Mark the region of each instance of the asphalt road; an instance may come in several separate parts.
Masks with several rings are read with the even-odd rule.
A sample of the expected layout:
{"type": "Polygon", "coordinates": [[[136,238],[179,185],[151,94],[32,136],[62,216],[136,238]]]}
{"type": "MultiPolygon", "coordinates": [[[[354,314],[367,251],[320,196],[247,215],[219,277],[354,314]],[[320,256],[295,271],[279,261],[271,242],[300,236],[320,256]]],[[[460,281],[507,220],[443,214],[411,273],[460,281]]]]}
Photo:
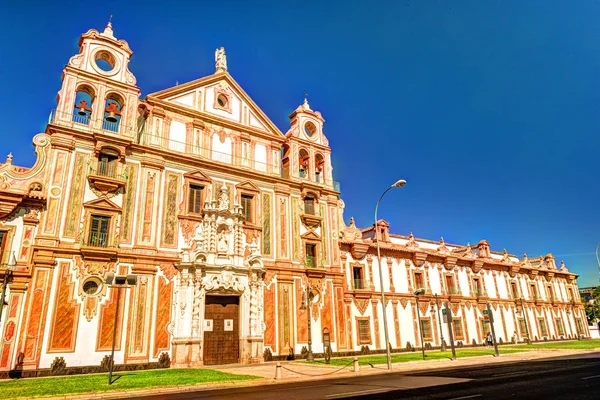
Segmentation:
{"type": "Polygon", "coordinates": [[[587,353],[577,357],[571,356],[520,362],[439,369],[412,373],[391,373],[354,377],[272,385],[254,386],[241,388],[191,392],[168,395],[145,396],[143,400],[234,399],[297,400],[338,399],[518,399],[600,399],[600,353],[587,353]]]}

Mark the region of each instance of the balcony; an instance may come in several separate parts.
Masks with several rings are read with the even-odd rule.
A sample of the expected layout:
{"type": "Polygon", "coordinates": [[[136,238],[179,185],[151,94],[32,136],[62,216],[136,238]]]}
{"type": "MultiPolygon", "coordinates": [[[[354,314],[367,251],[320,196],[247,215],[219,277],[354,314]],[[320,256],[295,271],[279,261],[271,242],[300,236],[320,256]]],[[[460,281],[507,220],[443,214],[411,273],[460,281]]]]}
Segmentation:
{"type": "Polygon", "coordinates": [[[91,187],[103,193],[115,192],[124,187],[127,181],[127,177],[122,165],[115,161],[93,160],[88,173],[88,180],[91,187]]]}
{"type": "Polygon", "coordinates": [[[475,298],[476,296],[478,300],[487,300],[489,297],[486,289],[482,288],[475,288],[474,291],[475,298]]]}
{"type": "Polygon", "coordinates": [[[321,265],[324,263],[319,264],[319,262],[315,256],[306,256],[305,259],[305,267],[308,268],[320,268],[318,269],[324,268],[324,265],[321,265]]]}
{"type": "Polygon", "coordinates": [[[300,216],[303,223],[308,226],[315,228],[319,226],[324,218],[320,214],[320,210],[316,204],[310,207],[304,204],[302,208],[302,213],[300,216]]]}
{"type": "Polygon", "coordinates": [[[374,290],[373,286],[370,281],[362,279],[353,279],[352,282],[352,290],[374,290]]]}
{"type": "Polygon", "coordinates": [[[49,123],[59,126],[66,127],[82,131],[87,131],[91,133],[96,132],[100,132],[112,135],[118,134],[131,137],[135,136],[136,131],[134,126],[126,126],[119,121],[117,122],[112,122],[108,121],[104,118],[98,119],[91,119],[88,114],[82,115],[72,112],[65,113],[54,110],[50,113],[49,123]]]}
{"type": "Polygon", "coordinates": [[[541,294],[534,294],[532,297],[535,302],[536,305],[539,305],[545,303],[545,300],[541,294]]]}
{"type": "Polygon", "coordinates": [[[104,260],[108,260],[117,255],[117,247],[115,243],[111,243],[111,239],[109,234],[104,232],[95,232],[90,232],[87,240],[81,247],[81,251],[85,259],[104,260]]]}
{"type": "Polygon", "coordinates": [[[449,286],[447,290],[447,293],[450,299],[454,298],[458,298],[462,297],[462,292],[460,289],[460,288],[453,286],[449,286]]]}
{"type": "Polygon", "coordinates": [[[431,288],[426,286],[423,284],[418,284],[418,282],[415,286],[414,291],[421,290],[423,290],[423,293],[420,295],[431,295],[432,293],[431,288]]]}

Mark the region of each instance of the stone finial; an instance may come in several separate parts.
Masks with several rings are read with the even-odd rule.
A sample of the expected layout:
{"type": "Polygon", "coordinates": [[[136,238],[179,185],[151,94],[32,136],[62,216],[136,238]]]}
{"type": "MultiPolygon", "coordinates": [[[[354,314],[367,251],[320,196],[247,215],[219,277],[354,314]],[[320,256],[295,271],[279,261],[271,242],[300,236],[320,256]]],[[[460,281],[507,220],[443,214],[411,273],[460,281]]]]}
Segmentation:
{"type": "Polygon", "coordinates": [[[5,164],[10,165],[12,165],[12,162],[13,156],[11,152],[7,155],[6,159],[5,164]]]}
{"type": "Polygon", "coordinates": [[[221,49],[216,49],[215,52],[215,64],[216,72],[223,72],[227,71],[227,62],[226,55],[224,47],[219,48],[221,49]]]}
{"type": "Polygon", "coordinates": [[[312,111],[306,97],[305,98],[303,104],[304,105],[302,105],[305,110],[312,111]]]}
{"type": "Polygon", "coordinates": [[[111,22],[112,18],[112,14],[111,14],[108,22],[103,32],[102,33],[103,36],[106,36],[110,38],[115,39],[112,28],[112,24],[111,22]]]}
{"type": "Polygon", "coordinates": [[[355,221],[353,215],[350,219],[350,226],[351,228],[355,228],[355,221]]]}
{"type": "Polygon", "coordinates": [[[561,265],[560,270],[563,271],[567,271],[567,268],[565,264],[564,260],[561,260],[561,265]]]}

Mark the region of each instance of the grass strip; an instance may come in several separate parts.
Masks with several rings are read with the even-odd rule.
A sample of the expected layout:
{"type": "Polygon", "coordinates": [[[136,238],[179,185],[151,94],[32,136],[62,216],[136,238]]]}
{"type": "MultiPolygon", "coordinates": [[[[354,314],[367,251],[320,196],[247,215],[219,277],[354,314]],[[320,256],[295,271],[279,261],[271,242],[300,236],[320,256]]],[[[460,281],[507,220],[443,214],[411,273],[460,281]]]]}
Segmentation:
{"type": "MultiPolygon", "coordinates": [[[[424,360],[421,351],[409,352],[392,354],[391,359],[392,363],[399,363],[413,361],[424,360]]],[[[457,349],[456,354],[457,358],[492,355],[494,354],[493,348],[487,348],[485,349],[457,349]]],[[[377,355],[375,356],[359,356],[359,365],[378,364],[387,364],[387,359],[386,355],[377,355]]],[[[425,361],[431,360],[450,359],[452,355],[451,351],[427,351],[425,354],[425,361]]],[[[345,365],[353,361],[353,357],[348,357],[344,358],[332,358],[329,365],[340,366],[345,365]]],[[[499,347],[499,355],[523,352],[529,350],[526,348],[509,348],[499,347]]],[[[316,360],[314,363],[324,364],[324,360],[316,360]]]]}
{"type": "Polygon", "coordinates": [[[87,394],[120,390],[145,389],[174,386],[188,386],[209,383],[243,381],[260,379],[260,377],[245,375],[236,375],[208,369],[164,369],[133,372],[120,372],[113,374],[113,384],[109,386],[107,382],[108,374],[83,375],[40,378],[31,378],[0,382],[0,398],[28,398],[48,396],[58,396],[78,394],[87,394]]]}

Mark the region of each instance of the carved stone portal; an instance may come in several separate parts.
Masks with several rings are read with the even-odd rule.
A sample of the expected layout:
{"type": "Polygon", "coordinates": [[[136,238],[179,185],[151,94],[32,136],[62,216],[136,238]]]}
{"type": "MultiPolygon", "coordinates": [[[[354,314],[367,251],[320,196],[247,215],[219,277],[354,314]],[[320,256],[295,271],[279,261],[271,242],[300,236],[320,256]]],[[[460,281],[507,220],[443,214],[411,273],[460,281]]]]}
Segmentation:
{"type": "Polygon", "coordinates": [[[173,317],[172,367],[187,367],[203,365],[203,342],[205,326],[205,299],[207,295],[230,295],[239,296],[239,320],[240,362],[247,363],[262,362],[264,337],[263,327],[264,277],[266,272],[261,258],[260,247],[255,237],[249,244],[243,231],[243,216],[241,207],[237,205],[229,206],[228,187],[222,185],[217,201],[211,200],[205,201],[202,221],[194,233],[192,238],[182,249],[182,262],[175,265],[178,271],[175,281],[173,317]]]}

